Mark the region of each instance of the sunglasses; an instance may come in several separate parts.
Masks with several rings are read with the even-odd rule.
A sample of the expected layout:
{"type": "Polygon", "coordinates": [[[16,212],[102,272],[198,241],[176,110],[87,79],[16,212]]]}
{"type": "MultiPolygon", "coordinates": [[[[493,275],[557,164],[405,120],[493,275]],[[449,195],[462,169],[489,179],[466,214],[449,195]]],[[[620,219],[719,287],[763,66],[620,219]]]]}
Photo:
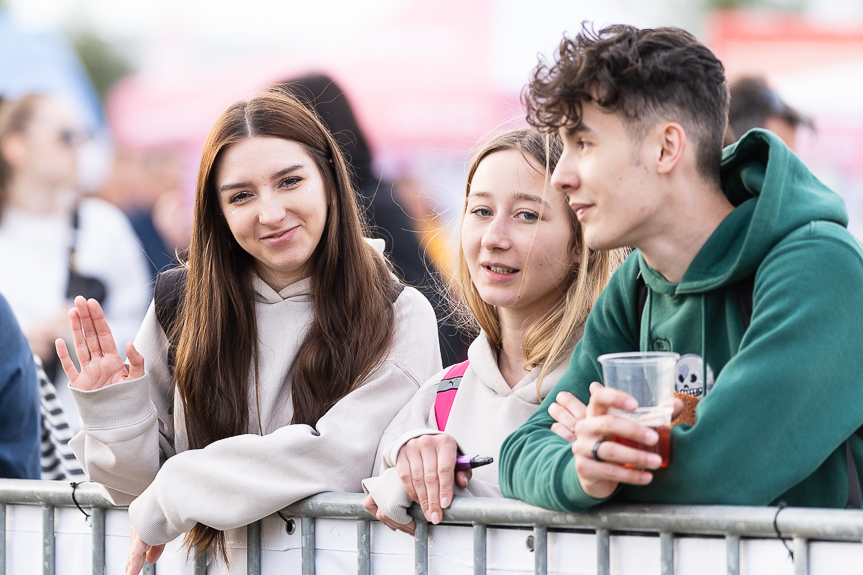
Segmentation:
{"type": "Polygon", "coordinates": [[[58,137],[60,142],[64,145],[70,147],[82,144],[88,139],[88,135],[85,133],[70,129],[64,129],[59,132],[58,137]]]}

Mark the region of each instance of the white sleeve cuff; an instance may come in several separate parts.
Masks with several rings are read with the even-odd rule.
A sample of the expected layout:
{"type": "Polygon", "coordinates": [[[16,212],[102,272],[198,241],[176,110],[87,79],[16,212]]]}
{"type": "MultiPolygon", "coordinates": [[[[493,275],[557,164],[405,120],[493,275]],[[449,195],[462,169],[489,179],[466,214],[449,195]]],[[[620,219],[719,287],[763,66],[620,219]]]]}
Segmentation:
{"type": "Polygon", "coordinates": [[[405,491],[395,468],[389,468],[379,476],[362,480],[363,489],[366,493],[371,495],[379,509],[385,516],[397,523],[405,525],[411,523],[412,519],[408,514],[407,510],[413,502],[405,491]]]}

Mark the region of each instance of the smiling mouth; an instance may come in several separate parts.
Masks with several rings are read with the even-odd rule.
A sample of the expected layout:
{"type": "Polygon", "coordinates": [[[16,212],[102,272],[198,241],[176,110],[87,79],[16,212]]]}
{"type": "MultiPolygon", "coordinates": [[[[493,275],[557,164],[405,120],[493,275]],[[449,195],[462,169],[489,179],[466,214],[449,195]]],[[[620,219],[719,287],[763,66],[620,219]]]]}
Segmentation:
{"type": "Polygon", "coordinates": [[[267,240],[272,240],[280,238],[289,233],[296,228],[292,227],[263,237],[260,239],[267,240]]]}
{"type": "Polygon", "coordinates": [[[574,211],[576,216],[579,221],[586,211],[593,206],[584,204],[583,205],[579,205],[572,208],[574,211]]]}
{"type": "Polygon", "coordinates": [[[484,268],[489,270],[495,273],[503,275],[511,275],[516,273],[520,270],[516,269],[513,269],[502,267],[486,265],[483,265],[484,268]]]}

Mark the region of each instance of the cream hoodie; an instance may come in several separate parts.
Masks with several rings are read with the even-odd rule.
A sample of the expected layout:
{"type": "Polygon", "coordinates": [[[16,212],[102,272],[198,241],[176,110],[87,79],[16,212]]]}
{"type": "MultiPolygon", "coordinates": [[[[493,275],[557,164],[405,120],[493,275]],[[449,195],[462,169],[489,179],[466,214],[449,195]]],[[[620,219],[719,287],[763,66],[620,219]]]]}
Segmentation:
{"type": "MultiPolygon", "coordinates": [[[[313,428],[302,424],[289,425],[292,416],[291,387],[287,375],[310,324],[313,313],[309,279],[298,282],[277,293],[258,277],[254,279],[260,355],[260,397],[256,401],[253,381],[249,383],[250,422],[248,434],[219,440],[203,449],[188,450],[182,405],[166,366],[167,341],[151,305],[134,344],[146,360],[144,377],[91,391],[71,389],[82,417],[82,431],[69,442],[90,479],[104,485],[115,504],[130,504],[129,512],[134,528],[143,541],[153,546],[171,541],[200,522],[220,530],[231,530],[262,518],[302,498],[324,491],[361,492],[361,480],[372,474],[376,450],[385,427],[417,391],[419,384],[441,368],[435,315],[428,301],[417,291],[407,286],[395,303],[396,320],[393,345],[380,366],[362,384],[332,407],[313,428]]],[[[229,545],[244,539],[241,530],[227,534],[229,545]]]]}
{"type": "MultiPolygon", "coordinates": [[[[466,489],[456,487],[455,496],[501,497],[498,479],[498,462],[500,448],[505,438],[523,424],[538,407],[566,370],[568,363],[562,362],[547,373],[537,394],[537,378],[541,369],[535,368],[511,388],[499,371],[496,355],[489,345],[485,332],[481,333],[468,349],[469,366],[461,381],[450,412],[445,432],[455,439],[462,453],[471,457],[478,455],[494,457],[494,463],[473,470],[472,477],[466,489]]],[[[434,403],[439,383],[446,373],[445,369],[427,381],[413,398],[398,414],[387,428],[381,440],[376,467],[381,475],[363,481],[364,490],[372,495],[380,510],[388,517],[401,524],[409,523],[411,519],[406,510],[413,503],[403,488],[395,467],[399,450],[408,441],[421,435],[439,433],[434,410],[434,403]]]]}

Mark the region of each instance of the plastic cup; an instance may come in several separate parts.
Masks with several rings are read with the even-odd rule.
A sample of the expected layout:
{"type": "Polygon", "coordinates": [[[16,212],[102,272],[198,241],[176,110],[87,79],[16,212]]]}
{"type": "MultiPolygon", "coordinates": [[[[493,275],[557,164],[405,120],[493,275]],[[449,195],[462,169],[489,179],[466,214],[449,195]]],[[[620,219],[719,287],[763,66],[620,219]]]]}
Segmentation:
{"type": "Polygon", "coordinates": [[[598,360],[602,366],[604,383],[607,387],[620,390],[630,395],[639,403],[634,413],[612,408],[609,414],[630,419],[641,425],[652,427],[659,435],[659,440],[654,446],[647,446],[615,435],[613,440],[624,445],[659,454],[662,458],[661,468],[667,467],[670,454],[670,425],[673,407],[676,367],[680,354],[668,352],[634,352],[601,355],[598,360]]]}

